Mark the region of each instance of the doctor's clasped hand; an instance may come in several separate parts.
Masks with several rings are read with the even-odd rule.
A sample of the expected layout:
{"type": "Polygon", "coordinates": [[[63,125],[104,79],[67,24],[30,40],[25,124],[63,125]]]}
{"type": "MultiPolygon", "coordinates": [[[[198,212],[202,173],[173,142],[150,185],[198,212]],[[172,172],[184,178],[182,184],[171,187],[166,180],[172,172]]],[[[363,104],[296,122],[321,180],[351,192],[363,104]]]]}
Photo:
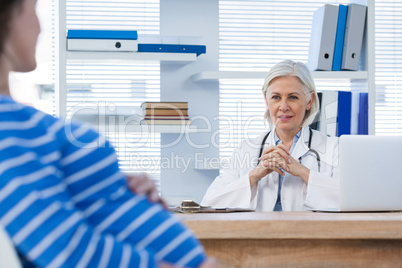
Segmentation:
{"type": "Polygon", "coordinates": [[[250,183],[251,189],[257,181],[274,171],[282,175],[286,175],[283,170],[290,171],[288,166],[291,162],[290,157],[290,152],[288,148],[282,144],[277,145],[279,146],[270,146],[269,148],[265,149],[261,156],[258,160],[259,162],[256,168],[253,169],[250,173],[250,183]]]}
{"type": "Polygon", "coordinates": [[[262,156],[259,159],[259,163],[257,167],[250,172],[250,187],[253,187],[257,181],[274,171],[278,173],[283,176],[285,176],[285,172],[290,173],[291,175],[300,177],[306,184],[308,183],[309,169],[304,166],[291,156],[289,149],[281,142],[278,146],[271,146],[263,152],[262,156]]]}

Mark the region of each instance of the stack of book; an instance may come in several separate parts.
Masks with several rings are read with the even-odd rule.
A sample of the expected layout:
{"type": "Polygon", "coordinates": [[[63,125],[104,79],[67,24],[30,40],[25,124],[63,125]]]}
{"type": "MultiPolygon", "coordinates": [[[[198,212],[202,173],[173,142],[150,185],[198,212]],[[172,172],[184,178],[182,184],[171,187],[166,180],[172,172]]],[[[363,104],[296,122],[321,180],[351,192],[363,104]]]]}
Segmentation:
{"type": "Polygon", "coordinates": [[[144,102],[141,105],[143,112],[144,117],[140,124],[157,125],[189,125],[191,122],[188,115],[188,102],[144,102]]]}
{"type": "Polygon", "coordinates": [[[327,4],[315,11],[313,19],[310,41],[308,64],[311,70],[335,71],[346,70],[350,70],[355,71],[359,70],[359,65],[364,37],[366,21],[367,6],[357,4],[341,5],[333,5],[327,4]]]}

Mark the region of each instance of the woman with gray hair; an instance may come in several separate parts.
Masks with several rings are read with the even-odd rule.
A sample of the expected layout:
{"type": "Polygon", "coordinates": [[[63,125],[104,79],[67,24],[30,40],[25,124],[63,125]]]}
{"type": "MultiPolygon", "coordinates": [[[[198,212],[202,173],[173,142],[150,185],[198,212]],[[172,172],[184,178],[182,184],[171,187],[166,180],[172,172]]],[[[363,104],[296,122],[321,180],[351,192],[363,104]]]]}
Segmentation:
{"type": "Polygon", "coordinates": [[[305,64],[288,60],[284,60],[271,68],[266,77],[262,89],[267,107],[265,117],[269,124],[270,130],[257,138],[243,141],[240,146],[234,152],[229,166],[212,183],[202,201],[202,205],[217,207],[236,207],[252,209],[259,211],[298,211],[319,208],[335,208],[339,206],[338,142],[337,137],[329,137],[308,127],[313,121],[319,109],[319,102],[314,82],[311,73],[305,64]]]}

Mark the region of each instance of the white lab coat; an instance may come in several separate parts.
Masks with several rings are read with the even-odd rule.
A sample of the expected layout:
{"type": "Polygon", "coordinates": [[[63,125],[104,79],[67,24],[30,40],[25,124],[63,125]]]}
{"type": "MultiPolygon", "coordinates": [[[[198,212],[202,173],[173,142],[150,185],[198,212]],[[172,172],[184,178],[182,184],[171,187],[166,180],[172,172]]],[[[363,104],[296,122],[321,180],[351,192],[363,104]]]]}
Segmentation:
{"type": "MultiPolygon", "coordinates": [[[[321,165],[320,172],[318,172],[318,163],[314,153],[308,152],[309,128],[304,126],[302,133],[295,146],[292,153],[292,157],[297,160],[301,157],[302,164],[311,170],[307,186],[302,179],[285,172],[281,193],[282,211],[300,211],[308,209],[339,208],[339,180],[338,157],[338,138],[334,137],[328,137],[317,131],[313,131],[311,149],[316,150],[321,159],[321,165]]],[[[250,189],[249,172],[255,168],[257,163],[262,141],[266,133],[256,138],[242,141],[240,147],[234,151],[228,167],[224,170],[223,174],[217,177],[209,187],[201,203],[203,206],[249,208],[258,211],[273,211],[277,198],[279,175],[277,172],[273,172],[263,178],[250,189]]],[[[264,149],[272,145],[275,145],[274,134],[275,129],[273,129],[265,142],[264,149]]]]}

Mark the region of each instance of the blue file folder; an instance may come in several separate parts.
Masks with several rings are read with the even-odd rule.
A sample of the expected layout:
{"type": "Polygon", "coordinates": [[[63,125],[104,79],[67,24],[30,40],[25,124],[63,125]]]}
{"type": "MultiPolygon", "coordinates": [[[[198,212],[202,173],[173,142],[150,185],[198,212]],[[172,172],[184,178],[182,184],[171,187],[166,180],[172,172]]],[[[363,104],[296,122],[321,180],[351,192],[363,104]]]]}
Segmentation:
{"type": "Polygon", "coordinates": [[[367,135],[368,133],[368,93],[362,92],[359,97],[359,115],[358,122],[358,134],[363,135],[367,135]]]}
{"type": "Polygon", "coordinates": [[[337,135],[335,135],[339,137],[342,135],[347,134],[351,134],[351,92],[345,91],[338,91],[338,108],[337,113],[338,111],[337,120],[337,135]]]}
{"type": "Polygon", "coordinates": [[[347,12],[348,8],[347,5],[339,5],[339,9],[337,27],[335,43],[334,51],[334,55],[332,69],[334,71],[340,71],[341,67],[343,51],[345,32],[346,24],[347,12]]]}
{"type": "Polygon", "coordinates": [[[204,45],[192,45],[172,44],[138,44],[138,52],[150,52],[171,53],[196,53],[198,57],[201,54],[205,54],[206,52],[206,46],[204,45]]]}
{"type": "Polygon", "coordinates": [[[68,30],[67,37],[67,39],[106,39],[127,40],[137,40],[138,36],[137,31],[119,30],[68,30]]]}

